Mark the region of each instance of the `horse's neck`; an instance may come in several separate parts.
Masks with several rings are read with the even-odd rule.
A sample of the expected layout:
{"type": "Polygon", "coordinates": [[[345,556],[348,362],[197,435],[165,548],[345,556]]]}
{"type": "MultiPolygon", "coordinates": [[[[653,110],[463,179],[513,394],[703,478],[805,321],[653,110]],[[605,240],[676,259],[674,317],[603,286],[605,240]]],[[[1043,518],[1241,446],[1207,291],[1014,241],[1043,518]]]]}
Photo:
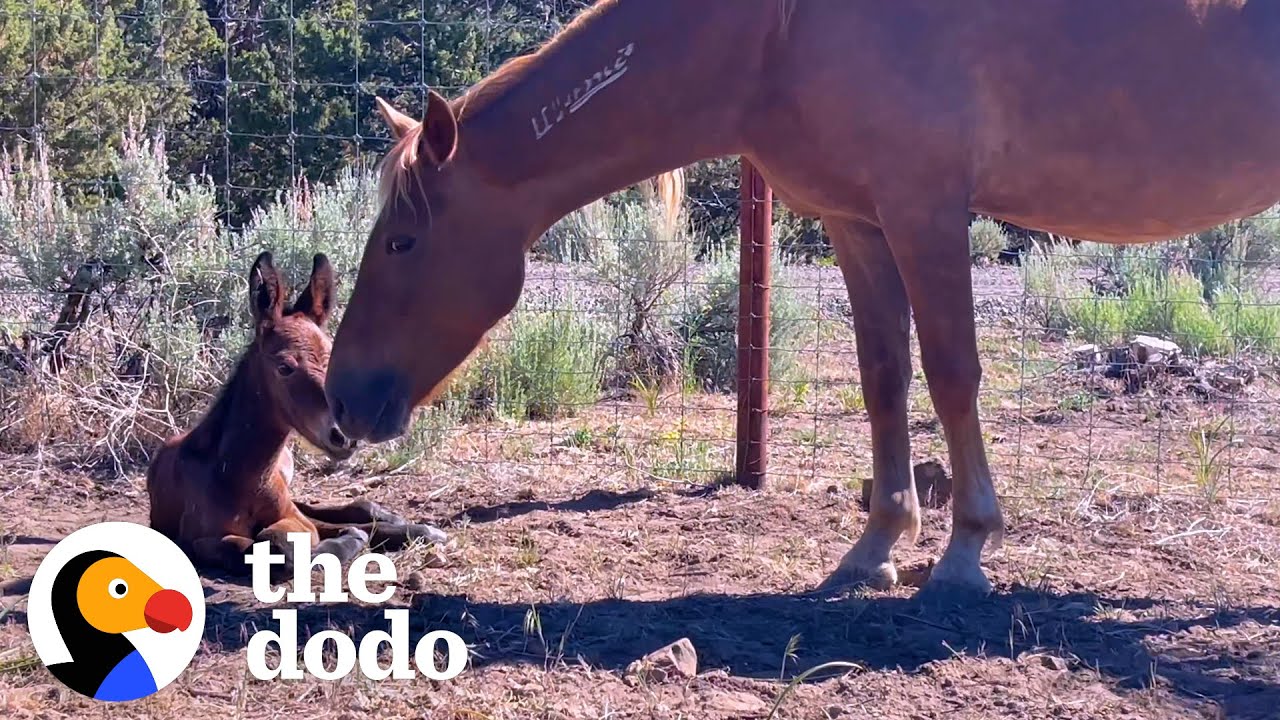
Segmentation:
{"type": "Polygon", "coordinates": [[[456,102],[461,115],[461,151],[497,182],[526,189],[541,223],[548,225],[571,211],[605,195],[661,173],[706,158],[742,152],[741,121],[759,91],[764,47],[781,25],[780,0],[720,0],[694,3],[687,0],[603,1],[536,55],[521,59],[489,78],[456,102]]]}
{"type": "Polygon", "coordinates": [[[205,417],[189,435],[186,442],[211,463],[215,478],[226,484],[259,484],[273,471],[281,452],[285,452],[290,429],[276,419],[265,407],[269,400],[265,391],[260,389],[255,367],[247,354],[237,367],[223,392],[205,417]]]}

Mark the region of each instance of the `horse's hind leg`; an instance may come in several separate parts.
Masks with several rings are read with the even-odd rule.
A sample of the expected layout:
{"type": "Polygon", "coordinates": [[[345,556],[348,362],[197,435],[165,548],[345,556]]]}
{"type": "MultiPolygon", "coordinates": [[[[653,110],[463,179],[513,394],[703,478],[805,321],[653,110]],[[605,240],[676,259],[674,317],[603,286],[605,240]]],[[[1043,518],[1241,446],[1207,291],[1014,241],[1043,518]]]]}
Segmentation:
{"type": "MultiPolygon", "coordinates": [[[[986,593],[992,588],[980,565],[983,548],[989,538],[997,547],[1003,531],[1002,513],[994,489],[979,418],[978,395],[982,371],[977,349],[967,229],[968,215],[965,201],[953,201],[950,208],[927,202],[915,187],[913,192],[885,199],[881,212],[886,236],[892,249],[914,313],[925,373],[933,403],[944,430],[954,476],[952,533],[946,549],[933,570],[929,583],[931,588],[986,593]]],[[[967,196],[951,188],[953,197],[967,196]]]]}
{"type": "Polygon", "coordinates": [[[907,412],[907,402],[911,371],[909,340],[909,309],[905,290],[882,231],[868,224],[824,219],[824,226],[829,232],[847,287],[853,312],[862,391],[870,421],[873,464],[873,484],[867,525],[856,544],[845,556],[836,572],[823,583],[824,587],[864,584],[884,589],[897,582],[897,574],[891,556],[892,547],[904,532],[913,543],[920,529],[920,513],[911,470],[907,412]]]}

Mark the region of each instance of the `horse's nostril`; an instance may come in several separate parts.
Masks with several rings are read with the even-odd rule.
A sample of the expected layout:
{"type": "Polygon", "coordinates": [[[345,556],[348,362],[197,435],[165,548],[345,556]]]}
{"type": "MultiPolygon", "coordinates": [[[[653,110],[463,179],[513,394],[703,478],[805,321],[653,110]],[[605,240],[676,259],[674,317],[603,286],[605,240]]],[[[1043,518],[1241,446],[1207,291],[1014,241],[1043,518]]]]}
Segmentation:
{"type": "Polygon", "coordinates": [[[337,427],[331,429],[330,438],[331,443],[336,447],[346,447],[348,441],[346,437],[337,427]]]}
{"type": "Polygon", "coordinates": [[[339,423],[343,421],[345,414],[345,407],[341,400],[333,400],[333,412],[335,420],[339,423]]]}

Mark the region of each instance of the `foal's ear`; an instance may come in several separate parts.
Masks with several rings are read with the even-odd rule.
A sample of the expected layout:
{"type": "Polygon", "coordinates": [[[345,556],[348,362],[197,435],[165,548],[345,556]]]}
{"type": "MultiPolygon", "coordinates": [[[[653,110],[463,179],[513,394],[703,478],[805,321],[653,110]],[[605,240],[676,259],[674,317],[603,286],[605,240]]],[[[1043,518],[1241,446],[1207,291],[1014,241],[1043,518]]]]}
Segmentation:
{"type": "Polygon", "coordinates": [[[392,136],[396,141],[402,138],[419,125],[417,121],[396,109],[380,96],[375,96],[375,102],[377,109],[383,120],[387,125],[392,136]]]}
{"type": "Polygon", "coordinates": [[[313,268],[309,283],[295,303],[292,311],[304,314],[310,318],[318,325],[324,327],[331,314],[335,303],[336,289],[335,273],[326,255],[317,252],[313,260],[313,268]]]}
{"type": "Polygon", "coordinates": [[[439,168],[451,161],[457,149],[458,141],[458,126],[457,119],[452,108],[447,100],[434,90],[429,90],[427,108],[420,139],[420,149],[424,156],[439,168]]]}
{"type": "Polygon", "coordinates": [[[256,325],[260,328],[270,325],[282,317],[284,304],[284,290],[281,278],[273,263],[272,253],[264,251],[257,258],[250,272],[249,282],[250,296],[250,306],[256,325]]]}

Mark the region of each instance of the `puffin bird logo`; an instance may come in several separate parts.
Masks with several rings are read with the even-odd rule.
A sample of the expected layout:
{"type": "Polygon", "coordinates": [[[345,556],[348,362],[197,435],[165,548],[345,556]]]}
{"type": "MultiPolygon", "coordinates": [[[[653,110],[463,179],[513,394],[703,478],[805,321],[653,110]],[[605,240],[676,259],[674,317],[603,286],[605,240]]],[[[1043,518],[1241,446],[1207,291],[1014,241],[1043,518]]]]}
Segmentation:
{"type": "Polygon", "coordinates": [[[36,571],[28,603],[31,611],[28,620],[36,650],[50,672],[65,685],[83,695],[100,701],[121,702],[149,696],[175,679],[194,654],[203,628],[204,608],[200,582],[184,553],[160,535],[167,547],[150,536],[152,529],[130,523],[104,523],[79,530],[59,543],[36,571]],[[92,532],[106,529],[114,525],[113,532],[92,532]]]}

